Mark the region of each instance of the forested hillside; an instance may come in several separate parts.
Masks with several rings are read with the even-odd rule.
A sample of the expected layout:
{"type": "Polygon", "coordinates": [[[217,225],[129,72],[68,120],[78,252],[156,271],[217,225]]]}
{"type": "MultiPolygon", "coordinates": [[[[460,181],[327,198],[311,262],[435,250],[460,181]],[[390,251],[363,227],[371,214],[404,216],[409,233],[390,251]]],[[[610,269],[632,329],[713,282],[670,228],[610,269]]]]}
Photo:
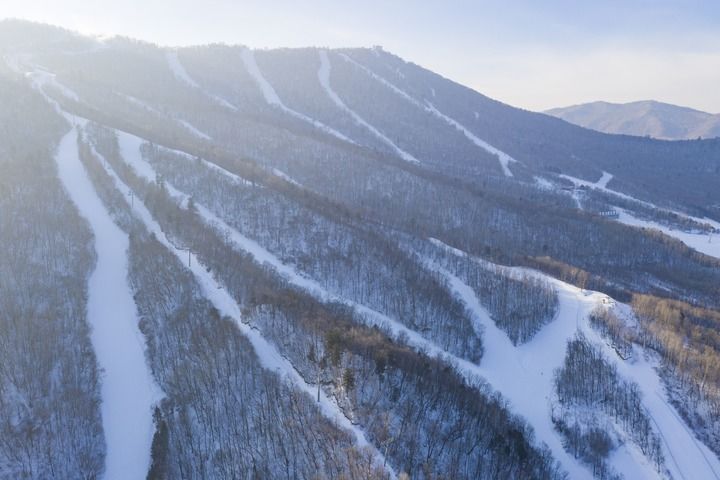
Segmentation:
{"type": "Polygon", "coordinates": [[[384,478],[720,478],[719,362],[720,354],[720,239],[720,142],[665,142],[602,134],[507,106],[379,49],[302,49],[250,50],[242,46],[214,45],[172,49],[125,38],[95,39],[41,24],[0,22],[0,270],[0,432],[0,478],[384,478]]]}

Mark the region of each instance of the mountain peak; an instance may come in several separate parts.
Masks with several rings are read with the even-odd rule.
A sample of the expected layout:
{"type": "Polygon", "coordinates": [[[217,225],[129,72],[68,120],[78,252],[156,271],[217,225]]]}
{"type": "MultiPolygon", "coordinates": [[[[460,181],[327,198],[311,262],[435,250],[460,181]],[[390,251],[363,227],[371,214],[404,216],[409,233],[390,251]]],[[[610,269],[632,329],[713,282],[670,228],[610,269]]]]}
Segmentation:
{"type": "Polygon", "coordinates": [[[599,101],[552,109],[543,112],[577,125],[607,133],[646,136],[660,139],[673,140],[720,137],[720,116],[682,106],[675,105],[654,100],[643,100],[625,103],[615,103],[599,101]]]}

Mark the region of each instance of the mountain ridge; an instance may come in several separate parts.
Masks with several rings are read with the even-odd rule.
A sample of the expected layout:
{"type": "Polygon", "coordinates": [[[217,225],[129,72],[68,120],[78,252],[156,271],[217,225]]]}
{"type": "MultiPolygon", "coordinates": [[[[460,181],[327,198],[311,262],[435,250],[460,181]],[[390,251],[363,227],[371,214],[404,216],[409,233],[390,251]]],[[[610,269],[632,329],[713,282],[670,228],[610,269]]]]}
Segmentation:
{"type": "Polygon", "coordinates": [[[700,138],[714,138],[720,136],[720,114],[713,114],[690,108],[652,100],[643,100],[625,103],[617,103],[598,101],[550,109],[542,112],[581,126],[606,133],[645,136],[667,140],[692,140],[700,138]]]}

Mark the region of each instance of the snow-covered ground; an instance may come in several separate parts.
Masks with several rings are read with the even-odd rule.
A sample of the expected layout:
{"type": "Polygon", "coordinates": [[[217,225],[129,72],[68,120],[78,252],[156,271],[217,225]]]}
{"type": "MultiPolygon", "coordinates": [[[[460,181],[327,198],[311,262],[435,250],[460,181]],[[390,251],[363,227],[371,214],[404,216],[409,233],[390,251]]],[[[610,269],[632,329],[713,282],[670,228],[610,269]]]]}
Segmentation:
{"type": "Polygon", "coordinates": [[[626,210],[622,209],[618,209],[619,216],[618,221],[627,225],[658,230],[669,236],[677,239],[681,241],[689,247],[707,255],[720,259],[720,233],[701,233],[687,232],[669,227],[656,222],[641,219],[634,216],[626,210]]]}
{"type": "MultiPolygon", "coordinates": [[[[532,270],[512,267],[507,269],[522,274],[536,275],[552,283],[558,294],[560,302],[557,317],[540,330],[531,341],[517,347],[513,346],[506,334],[495,326],[487,311],[480,303],[472,289],[457,278],[441,269],[455,290],[468,307],[484,332],[483,338],[486,349],[481,364],[482,376],[509,400],[513,411],[523,415],[534,428],[539,439],[545,441],[573,478],[588,478],[589,472],[583,467],[579,467],[563,450],[559,435],[554,431],[550,417],[550,402],[554,394],[553,371],[562,365],[568,340],[579,331],[601,348],[608,359],[616,365],[621,376],[637,383],[643,394],[643,403],[662,440],[667,469],[676,479],[719,479],[720,463],[715,455],[695,437],[674,408],[669,404],[656,369],[658,362],[636,345],[634,354],[630,360],[624,360],[590,325],[588,315],[594,308],[604,305],[603,299],[609,299],[605,294],[583,290],[532,270]]],[[[635,446],[625,444],[620,446],[610,459],[610,464],[627,478],[657,478],[661,476],[635,446]]],[[[626,316],[630,314],[630,307],[610,301],[607,305],[612,305],[626,316]]],[[[445,246],[452,254],[467,256],[464,252],[445,246]]],[[[435,245],[445,245],[435,239],[435,245]]]]}
{"type": "Polygon", "coordinates": [[[513,175],[509,168],[509,163],[518,162],[514,158],[474,135],[469,129],[450,117],[442,113],[429,102],[424,104],[367,67],[354,60],[345,54],[340,54],[344,59],[364,71],[373,78],[389,88],[406,100],[420,108],[432,114],[457,129],[462,133],[473,143],[477,146],[486,151],[497,156],[504,174],[508,177],[512,177],[513,175]]]}
{"type": "Polygon", "coordinates": [[[509,167],[510,163],[518,162],[517,160],[474,135],[470,130],[455,120],[437,110],[435,106],[428,102],[427,101],[426,109],[449,124],[453,126],[462,133],[473,143],[477,146],[486,151],[497,156],[504,174],[507,177],[512,177],[514,176],[509,167]]]}
{"type": "MultiPolygon", "coordinates": [[[[204,294],[220,313],[233,319],[240,330],[248,339],[252,345],[262,366],[266,369],[280,375],[288,380],[299,389],[315,399],[318,394],[317,387],[306,382],[289,361],[269,342],[265,339],[259,331],[243,321],[240,307],[222,284],[218,282],[195,254],[178,248],[169,240],[151,214],[141,201],[135,200],[132,207],[148,230],[186,266],[185,259],[190,255],[191,260],[186,268],[190,269],[201,287],[204,294]]],[[[363,430],[351,422],[340,409],[335,400],[320,390],[318,406],[323,415],[352,434],[358,447],[368,447],[373,450],[378,465],[385,465],[384,457],[367,439],[363,430]]],[[[125,162],[139,174],[148,180],[154,181],[155,173],[152,168],[143,158],[140,150],[143,140],[126,133],[118,132],[121,148],[121,155],[125,162]]],[[[101,159],[102,164],[115,183],[116,187],[124,192],[131,190],[122,181],[107,162],[101,159]]],[[[201,215],[210,215],[208,221],[220,221],[201,206],[197,206],[201,215]]],[[[187,200],[187,196],[181,194],[170,185],[167,186],[171,195],[187,200]]],[[[257,255],[263,255],[263,248],[249,244],[249,248],[257,255]]],[[[392,479],[397,476],[387,464],[386,468],[392,479]]]]}
{"type": "MultiPolygon", "coordinates": [[[[171,153],[185,157],[189,159],[199,161],[206,167],[226,177],[238,185],[255,186],[258,188],[263,188],[263,185],[254,184],[250,181],[219,166],[202,158],[195,157],[185,152],[178,150],[162,146],[157,146],[160,148],[171,153]]],[[[118,136],[123,137],[125,133],[118,131],[118,136]]],[[[143,140],[133,137],[139,141],[143,140]]]]}
{"type": "MultiPolygon", "coordinates": [[[[369,325],[377,325],[387,329],[394,335],[405,335],[408,339],[408,344],[433,356],[442,355],[470,382],[484,378],[509,401],[513,412],[523,415],[534,428],[538,440],[546,443],[572,478],[592,478],[589,470],[564,451],[560,435],[554,430],[550,415],[550,402],[553,396],[553,373],[563,362],[567,342],[579,329],[604,348],[608,357],[614,360],[623,376],[637,382],[643,390],[646,400],[652,392],[662,402],[645,402],[662,438],[677,438],[684,430],[686,438],[681,442],[665,441],[664,446],[669,470],[680,478],[692,471],[701,475],[693,478],[712,478],[715,459],[709,451],[690,436],[686,427],[672,407],[656,393],[664,395],[658,388],[660,380],[648,363],[633,366],[621,359],[601,340],[588,323],[587,314],[607,297],[602,293],[584,291],[531,270],[512,268],[510,273],[537,275],[551,282],[558,291],[560,303],[558,315],[554,321],[547,325],[529,342],[517,347],[513,346],[506,334],[498,329],[469,287],[448,273],[443,271],[450,284],[474,314],[478,329],[482,330],[486,351],[480,366],[447,353],[432,341],[392,319],[363,305],[348,301],[327,291],[316,281],[298,273],[295,268],[284,263],[260,245],[232,228],[205,207],[196,203],[199,212],[209,226],[220,230],[239,250],[250,253],[258,262],[276,270],[293,284],[312,293],[322,300],[343,302],[354,308],[369,325]],[[693,467],[697,456],[710,459],[703,465],[693,467]],[[683,445],[693,445],[694,452],[687,453],[683,445]]],[[[634,445],[626,444],[619,447],[611,457],[612,466],[628,478],[658,478],[658,473],[634,445]]],[[[127,151],[138,152],[143,140],[124,134],[120,134],[121,143],[126,160],[138,173],[151,180],[155,178],[154,169],[138,154],[127,158],[127,151]]],[[[183,204],[189,197],[167,184],[170,193],[183,204]]],[[[210,294],[217,293],[217,285],[212,279],[210,294]]],[[[451,249],[456,254],[465,255],[457,250],[451,249]]]]}
{"type": "Polygon", "coordinates": [[[393,149],[402,159],[413,163],[419,163],[419,160],[399,147],[386,136],[373,126],[366,121],[358,114],[347,106],[332,88],[330,82],[331,63],[325,50],[320,50],[319,53],[321,63],[318,73],[319,82],[329,97],[335,104],[339,108],[349,114],[357,124],[362,126],[371,132],[371,133],[393,149]]]}
{"type": "Polygon", "coordinates": [[[101,414],[107,450],[104,479],[144,479],[149,468],[151,445],[154,432],[152,408],[161,397],[161,392],[153,378],[146,360],[144,338],[138,327],[138,314],[127,279],[128,271],[127,251],[129,243],[127,235],[114,224],[95,191],[79,159],[77,143],[77,132],[74,127],[62,140],[56,157],[60,179],[83,217],[87,220],[94,234],[97,263],[89,281],[87,317],[92,329],[91,340],[102,372],[101,389],[101,414]]]}
{"type": "MultiPolygon", "coordinates": [[[[568,299],[569,304],[562,315],[563,322],[553,322],[553,329],[547,329],[544,334],[554,343],[550,345],[544,342],[522,356],[513,369],[506,369],[507,359],[502,357],[507,354],[506,345],[515,351],[508,337],[496,327],[487,314],[484,318],[491,323],[478,328],[485,328],[484,344],[505,345],[496,347],[497,354],[488,361],[486,352],[481,365],[477,365],[448,352],[420,333],[408,328],[400,322],[366,306],[343,298],[328,291],[313,279],[300,274],[292,265],[286,264],[259,244],[238,232],[204,206],[196,202],[195,206],[210,228],[218,229],[240,251],[251,254],[256,261],[273,269],[294,285],[310,293],[323,301],[340,302],[352,307],[368,325],[381,327],[396,337],[405,337],[409,345],[432,356],[443,356],[465,378],[472,384],[482,377],[488,380],[494,388],[504,394],[509,393],[514,412],[526,416],[535,429],[538,439],[551,446],[553,453],[574,478],[592,478],[587,470],[563,450],[559,434],[553,430],[549,415],[548,400],[552,393],[552,372],[563,361],[566,340],[575,330],[568,327],[568,322],[574,328],[576,321],[575,296],[568,299]],[[528,391],[541,393],[546,397],[539,402],[535,395],[530,402],[526,401],[528,391]],[[537,362],[532,359],[534,355],[544,356],[546,362],[537,362]],[[544,347],[553,347],[548,356],[539,350],[544,347]],[[528,365],[532,373],[525,373],[524,364],[528,365]],[[494,382],[503,382],[500,386],[505,388],[498,388],[494,382]],[[494,336],[486,337],[491,328],[494,336]],[[518,399],[516,406],[512,399],[518,399]],[[557,330],[565,335],[560,337],[557,330]]],[[[142,140],[126,134],[120,134],[124,158],[133,169],[149,181],[155,179],[155,173],[150,165],[140,155],[128,156],[124,153],[129,149],[137,151],[142,140]]],[[[186,203],[189,196],[177,190],[172,184],[166,183],[167,191],[182,204],[186,203]]],[[[592,297],[584,307],[589,312],[595,304],[592,297]]]]}
{"type": "MultiPolygon", "coordinates": [[[[624,209],[617,209],[619,214],[617,221],[632,226],[656,229],[671,237],[678,239],[691,248],[710,256],[720,258],[720,233],[708,234],[709,233],[686,232],[652,221],[640,219],[624,209]]],[[[675,214],[701,224],[708,224],[720,232],[720,222],[705,218],[699,218],[680,212],[660,207],[651,203],[607,188],[608,183],[614,176],[604,171],[601,179],[596,182],[591,182],[567,175],[559,175],[572,182],[577,186],[583,186],[596,189],[623,199],[634,202],[649,208],[663,212],[675,214]]]]}
{"type": "Polygon", "coordinates": [[[166,60],[169,67],[176,78],[191,87],[199,89],[201,88],[199,84],[190,76],[180,62],[178,55],[176,51],[167,51],[166,54],[166,60]]]}
{"type": "MultiPolygon", "coordinates": [[[[153,377],[145,356],[145,340],[139,329],[137,308],[128,281],[128,237],[112,220],[96,192],[80,160],[77,141],[78,130],[88,122],[65,112],[47,94],[43,88],[49,84],[57,87],[54,75],[44,72],[34,72],[28,75],[34,87],[74,126],[62,139],[55,156],[59,178],[79,212],[88,222],[94,236],[94,247],[98,259],[88,282],[87,320],[91,328],[91,340],[101,372],[101,415],[106,448],[106,454],[103,478],[107,480],[146,479],[151,459],[151,446],[155,429],[152,416],[154,405],[164,396],[153,377]]],[[[75,93],[59,88],[64,95],[72,97],[75,93]]]]}
{"type": "Polygon", "coordinates": [[[189,74],[182,64],[178,57],[177,51],[171,50],[166,52],[166,59],[168,66],[175,77],[177,79],[188,86],[199,90],[210,99],[217,104],[236,112],[238,111],[238,108],[226,100],[218,96],[208,92],[199,85],[189,74]]]}
{"type": "Polygon", "coordinates": [[[202,139],[207,140],[213,140],[210,136],[203,132],[198,129],[188,122],[183,120],[178,120],[178,122],[182,125],[194,135],[202,139]]]}
{"type": "Polygon", "coordinates": [[[604,189],[606,189],[609,182],[612,180],[613,176],[612,174],[603,171],[601,178],[597,181],[595,185],[599,188],[604,189]]]}
{"type": "Polygon", "coordinates": [[[355,144],[355,142],[343,134],[319,121],[286,106],[282,101],[272,86],[263,75],[256,62],[253,51],[247,48],[243,48],[241,55],[242,60],[246,69],[260,89],[266,102],[271,105],[294,117],[312,125],[316,128],[344,141],[355,144]]]}

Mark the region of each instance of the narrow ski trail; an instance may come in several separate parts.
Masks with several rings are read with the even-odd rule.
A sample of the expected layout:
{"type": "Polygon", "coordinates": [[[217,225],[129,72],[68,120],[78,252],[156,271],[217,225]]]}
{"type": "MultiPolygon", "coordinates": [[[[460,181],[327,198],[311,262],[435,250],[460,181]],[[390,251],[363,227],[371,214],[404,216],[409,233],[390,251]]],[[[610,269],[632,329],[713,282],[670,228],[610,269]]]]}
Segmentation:
{"type": "Polygon", "coordinates": [[[400,148],[385,135],[366,121],[358,114],[347,106],[332,88],[330,82],[331,63],[325,50],[319,50],[320,62],[321,62],[318,74],[318,78],[321,85],[328,96],[338,108],[350,115],[357,124],[365,128],[396,152],[402,159],[412,163],[420,163],[418,159],[400,148]]]}
{"type": "MultiPolygon", "coordinates": [[[[310,384],[302,377],[289,360],[278,351],[275,346],[265,339],[261,332],[243,320],[240,307],[224,286],[208,270],[197,256],[175,246],[170,240],[144,204],[136,197],[131,208],[145,226],[194,276],[206,297],[220,313],[232,319],[242,333],[250,342],[253,347],[262,367],[279,375],[315,400],[318,395],[317,386],[310,384]],[[187,259],[189,254],[191,260],[188,266],[187,259]]],[[[334,398],[330,397],[321,389],[317,406],[322,414],[353,435],[356,445],[361,448],[370,448],[374,455],[376,464],[384,467],[391,478],[397,478],[394,470],[387,464],[382,453],[368,441],[363,430],[352,423],[340,408],[334,398]]],[[[149,180],[154,180],[151,167],[147,163],[145,168],[141,167],[144,162],[139,148],[143,142],[140,138],[121,132],[117,132],[120,138],[121,152],[123,159],[136,173],[149,180]]],[[[116,187],[121,191],[131,191],[102,156],[98,155],[101,165],[111,177],[116,187]]]]}
{"type": "Polygon", "coordinates": [[[245,47],[240,55],[244,66],[261,91],[265,100],[269,105],[277,108],[293,117],[309,124],[322,131],[348,143],[355,144],[353,140],[331,127],[311,117],[288,107],[284,104],[272,86],[263,75],[255,59],[253,51],[245,47]]]}
{"type": "Polygon", "coordinates": [[[87,220],[94,235],[94,245],[97,256],[97,263],[89,279],[88,290],[87,317],[91,328],[91,340],[102,372],[101,383],[101,415],[107,451],[104,476],[106,480],[145,479],[149,468],[151,447],[155,427],[152,416],[153,405],[163,396],[146,362],[144,338],[138,327],[139,316],[128,281],[128,237],[112,220],[97,194],[80,160],[77,142],[77,128],[73,128],[61,141],[56,157],[60,179],[80,214],[87,220]]]}

